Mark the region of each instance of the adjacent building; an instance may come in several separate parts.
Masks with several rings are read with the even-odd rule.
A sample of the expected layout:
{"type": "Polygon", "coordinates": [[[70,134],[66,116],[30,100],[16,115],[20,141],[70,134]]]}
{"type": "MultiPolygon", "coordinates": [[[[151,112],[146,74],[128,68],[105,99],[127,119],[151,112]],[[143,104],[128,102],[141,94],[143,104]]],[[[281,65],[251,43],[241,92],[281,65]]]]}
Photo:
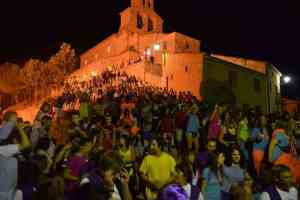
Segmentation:
{"type": "Polygon", "coordinates": [[[280,84],[281,74],[273,65],[266,62],[248,59],[218,55],[204,55],[203,76],[203,86],[201,91],[202,97],[203,97],[214,102],[226,101],[225,103],[232,104],[239,108],[244,109],[253,108],[257,110],[260,110],[266,113],[280,111],[281,109],[281,105],[280,84]]]}

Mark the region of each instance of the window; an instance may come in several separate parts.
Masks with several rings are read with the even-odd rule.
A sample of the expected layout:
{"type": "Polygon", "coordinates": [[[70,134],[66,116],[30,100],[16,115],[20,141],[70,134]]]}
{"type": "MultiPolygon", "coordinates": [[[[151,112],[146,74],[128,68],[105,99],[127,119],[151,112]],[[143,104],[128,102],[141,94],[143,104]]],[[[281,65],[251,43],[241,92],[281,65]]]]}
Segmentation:
{"type": "Polygon", "coordinates": [[[163,50],[167,50],[167,42],[163,42],[163,50]]]}
{"type": "Polygon", "coordinates": [[[146,5],[146,4],[145,0],[143,0],[143,7],[147,6],[146,5]]]}
{"type": "Polygon", "coordinates": [[[153,22],[149,16],[148,21],[148,32],[154,31],[153,30],[153,22]]]}
{"type": "Polygon", "coordinates": [[[185,45],[185,49],[190,49],[190,46],[188,42],[186,42],[185,45]]]}
{"type": "Polygon", "coordinates": [[[230,87],[234,88],[235,87],[237,86],[237,72],[235,71],[229,71],[228,74],[228,79],[230,87]]]}
{"type": "Polygon", "coordinates": [[[255,78],[254,81],[254,91],[256,92],[260,92],[261,90],[260,80],[257,78],[255,78]]]}
{"type": "Polygon", "coordinates": [[[188,66],[185,66],[185,72],[188,72],[188,66]]]}
{"type": "Polygon", "coordinates": [[[151,2],[149,0],[148,5],[148,7],[151,8],[151,2]]]}
{"type": "Polygon", "coordinates": [[[141,15],[139,14],[137,14],[137,27],[140,29],[142,29],[144,25],[143,23],[143,19],[141,15]]]}
{"type": "Polygon", "coordinates": [[[129,46],[128,49],[130,51],[135,51],[135,47],[133,46],[129,46]]]}

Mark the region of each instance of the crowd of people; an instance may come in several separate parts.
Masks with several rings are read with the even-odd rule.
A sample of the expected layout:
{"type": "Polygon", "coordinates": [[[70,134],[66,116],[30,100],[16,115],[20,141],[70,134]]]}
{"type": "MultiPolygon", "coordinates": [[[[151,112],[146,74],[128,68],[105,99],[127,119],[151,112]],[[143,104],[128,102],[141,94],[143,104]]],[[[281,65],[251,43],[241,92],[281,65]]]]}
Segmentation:
{"type": "Polygon", "coordinates": [[[171,90],[151,86],[125,73],[106,71],[99,75],[94,75],[89,81],[69,80],[63,87],[64,92],[60,97],[44,103],[41,107],[34,122],[23,121],[14,111],[4,112],[0,124],[0,200],[137,200],[141,199],[154,200],[248,200],[252,199],[271,200],[297,200],[300,180],[300,161],[298,157],[300,148],[300,117],[296,114],[279,113],[266,115],[252,109],[246,110],[238,110],[224,104],[212,105],[198,100],[188,92],[177,93],[171,90]]]}

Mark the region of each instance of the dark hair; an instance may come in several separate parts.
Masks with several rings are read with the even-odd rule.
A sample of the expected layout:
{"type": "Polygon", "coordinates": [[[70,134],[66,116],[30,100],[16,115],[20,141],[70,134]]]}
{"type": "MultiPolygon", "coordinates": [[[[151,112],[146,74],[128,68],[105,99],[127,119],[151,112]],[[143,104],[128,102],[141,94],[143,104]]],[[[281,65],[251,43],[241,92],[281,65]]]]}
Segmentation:
{"type": "Polygon", "coordinates": [[[110,153],[104,154],[103,155],[102,159],[100,159],[99,164],[98,162],[100,169],[100,173],[102,174],[107,171],[110,170],[116,171],[120,171],[121,166],[122,162],[121,161],[117,156],[117,155],[111,152],[110,153]]]}
{"type": "Polygon", "coordinates": [[[178,171],[181,171],[186,179],[189,181],[190,180],[192,180],[193,173],[189,166],[188,165],[184,163],[179,163],[181,164],[177,164],[175,168],[177,172],[178,171]]]}
{"type": "Polygon", "coordinates": [[[280,177],[281,173],[288,172],[290,172],[290,168],[284,165],[275,165],[277,166],[273,166],[272,169],[272,178],[274,182],[278,177],[280,177]]]}
{"type": "Polygon", "coordinates": [[[157,141],[158,145],[162,150],[165,145],[165,142],[163,138],[160,136],[156,136],[154,137],[150,140],[150,145],[154,140],[157,141]]]}
{"type": "Polygon", "coordinates": [[[211,171],[217,175],[218,171],[218,154],[214,153],[209,153],[208,156],[208,162],[209,166],[208,166],[210,170],[211,171]]]}
{"type": "Polygon", "coordinates": [[[240,149],[234,146],[235,147],[232,147],[226,157],[226,162],[227,160],[226,164],[229,166],[231,166],[233,162],[232,157],[232,155],[235,150],[239,152],[240,156],[240,161],[239,163],[241,168],[245,168],[245,164],[244,157],[240,149]]]}

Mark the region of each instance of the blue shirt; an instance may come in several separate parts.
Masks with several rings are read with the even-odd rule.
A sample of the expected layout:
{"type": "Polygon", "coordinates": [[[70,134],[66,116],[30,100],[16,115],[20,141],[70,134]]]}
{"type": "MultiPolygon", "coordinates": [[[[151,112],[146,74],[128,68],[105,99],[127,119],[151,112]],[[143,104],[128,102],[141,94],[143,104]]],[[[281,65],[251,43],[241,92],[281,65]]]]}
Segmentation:
{"type": "Polygon", "coordinates": [[[205,189],[203,192],[204,199],[215,200],[220,200],[221,198],[221,186],[218,180],[217,175],[208,168],[205,168],[203,172],[203,177],[205,180],[207,184],[205,189]]]}
{"type": "Polygon", "coordinates": [[[251,137],[254,141],[253,146],[254,149],[265,150],[268,144],[268,140],[265,136],[264,138],[264,134],[262,133],[262,129],[260,128],[253,128],[251,132],[251,137]],[[255,142],[257,141],[255,140],[260,138],[262,140],[259,142],[255,142]]]}
{"type": "Polygon", "coordinates": [[[192,133],[190,132],[194,133],[197,133],[200,127],[198,116],[196,114],[190,113],[192,114],[189,114],[187,126],[187,130],[185,131],[192,133]]]}
{"type": "Polygon", "coordinates": [[[230,189],[232,185],[235,185],[243,181],[245,176],[245,170],[241,168],[238,166],[225,166],[224,169],[224,176],[223,191],[228,192],[229,192],[230,189]]]}
{"type": "Polygon", "coordinates": [[[284,132],[277,132],[275,136],[275,138],[277,141],[277,143],[273,151],[272,157],[272,161],[274,161],[278,159],[283,152],[282,149],[288,146],[289,144],[289,140],[287,136],[286,136],[284,132]]]}

